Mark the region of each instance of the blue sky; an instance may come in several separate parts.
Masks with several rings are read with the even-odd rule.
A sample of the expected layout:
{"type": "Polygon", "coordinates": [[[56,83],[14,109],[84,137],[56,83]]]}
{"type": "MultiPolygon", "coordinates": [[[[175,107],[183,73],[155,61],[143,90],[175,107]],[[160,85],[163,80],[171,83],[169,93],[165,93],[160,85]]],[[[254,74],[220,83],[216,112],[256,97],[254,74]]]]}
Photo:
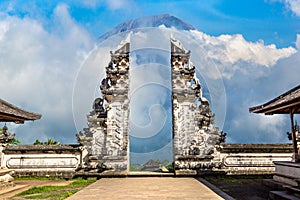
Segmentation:
{"type": "Polygon", "coordinates": [[[122,22],[144,16],[169,13],[189,23],[198,29],[210,35],[231,34],[241,33],[247,40],[254,41],[262,39],[267,44],[275,44],[280,47],[295,45],[296,35],[300,32],[299,23],[299,7],[292,9],[289,2],[298,2],[291,0],[263,0],[243,1],[227,0],[199,1],[186,0],[170,1],[140,1],[126,0],[122,1],[116,0],[111,1],[99,0],[73,1],[32,1],[28,2],[12,0],[13,1],[1,1],[1,11],[12,16],[16,16],[22,18],[26,17],[38,20],[49,30],[55,26],[53,19],[53,11],[58,4],[64,4],[68,5],[70,14],[75,21],[89,31],[95,38],[111,29],[122,22]]]}
{"type": "Polygon", "coordinates": [[[242,143],[252,142],[259,143],[274,143],[287,142],[285,132],[289,130],[289,122],[286,117],[278,116],[271,118],[249,114],[247,108],[262,103],[299,84],[298,77],[294,74],[299,74],[300,24],[300,0],[249,0],[241,1],[225,0],[199,1],[187,0],[169,1],[99,0],[72,0],[66,1],[49,0],[31,1],[11,0],[0,2],[0,68],[3,75],[0,88],[3,99],[22,107],[42,114],[44,118],[33,123],[27,123],[21,126],[10,124],[10,130],[16,134],[24,143],[33,143],[35,139],[45,140],[52,137],[64,143],[74,143],[77,130],[74,124],[72,109],[72,93],[78,72],[90,51],[94,49],[99,37],[119,24],[129,20],[145,16],[161,14],[171,14],[200,30],[192,36],[205,38],[204,46],[208,44],[207,49],[216,48],[211,55],[222,74],[225,90],[227,94],[227,108],[224,129],[230,136],[227,142],[242,143]],[[257,133],[249,137],[251,131],[257,133]],[[277,136],[273,137],[272,133],[276,132],[277,136]]]}

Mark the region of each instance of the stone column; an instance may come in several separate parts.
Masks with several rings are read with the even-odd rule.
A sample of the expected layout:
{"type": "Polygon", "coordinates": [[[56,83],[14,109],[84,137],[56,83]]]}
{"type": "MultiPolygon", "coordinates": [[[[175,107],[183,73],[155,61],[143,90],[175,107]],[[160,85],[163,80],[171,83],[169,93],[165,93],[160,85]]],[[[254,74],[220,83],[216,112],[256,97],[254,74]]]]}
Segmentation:
{"type": "Polygon", "coordinates": [[[216,147],[220,144],[220,136],[217,128],[214,127],[213,115],[210,110],[208,101],[202,95],[202,90],[199,79],[196,76],[195,68],[190,61],[190,51],[185,50],[179,40],[171,39],[171,60],[172,86],[173,120],[173,140],[174,166],[176,174],[194,175],[201,170],[206,170],[216,166],[213,155],[216,151],[216,147]]]}
{"type": "Polygon", "coordinates": [[[127,41],[122,41],[116,51],[111,52],[111,60],[106,68],[106,77],[102,80],[100,88],[103,98],[97,98],[94,102],[94,109],[88,116],[88,124],[89,128],[85,129],[85,133],[78,133],[79,142],[86,146],[91,155],[90,157],[89,164],[95,166],[91,168],[97,168],[106,171],[102,173],[127,173],[129,170],[129,66],[130,64],[129,59],[130,43],[127,41]]]}

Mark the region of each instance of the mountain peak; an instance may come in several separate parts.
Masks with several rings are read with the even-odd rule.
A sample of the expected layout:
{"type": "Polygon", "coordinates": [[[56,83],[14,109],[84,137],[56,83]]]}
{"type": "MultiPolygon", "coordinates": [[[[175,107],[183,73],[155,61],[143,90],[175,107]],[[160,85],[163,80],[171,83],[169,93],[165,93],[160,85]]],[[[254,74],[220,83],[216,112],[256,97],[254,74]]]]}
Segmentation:
{"type": "Polygon", "coordinates": [[[173,27],[174,27],[179,30],[195,30],[195,28],[191,25],[187,23],[176,17],[169,14],[162,14],[160,15],[148,16],[139,18],[125,22],[120,24],[110,31],[101,36],[100,39],[105,39],[111,36],[112,35],[120,33],[129,31],[137,28],[158,27],[162,25],[163,25],[168,28],[173,27]]]}

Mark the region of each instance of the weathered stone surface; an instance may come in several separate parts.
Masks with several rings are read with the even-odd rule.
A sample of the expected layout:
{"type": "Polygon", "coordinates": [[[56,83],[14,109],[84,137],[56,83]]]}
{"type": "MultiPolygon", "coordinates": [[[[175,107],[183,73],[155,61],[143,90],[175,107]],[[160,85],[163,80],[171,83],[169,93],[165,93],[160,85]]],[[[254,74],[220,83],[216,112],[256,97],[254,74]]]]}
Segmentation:
{"type": "Polygon", "coordinates": [[[90,155],[93,159],[88,160],[88,165],[85,169],[101,172],[106,170],[111,171],[128,171],[129,167],[129,85],[129,59],[130,43],[127,41],[122,41],[117,50],[111,53],[111,60],[106,68],[106,77],[102,80],[100,88],[103,98],[97,98],[94,102],[93,106],[94,110],[87,116],[88,120],[88,128],[84,129],[84,133],[80,132],[77,136],[79,143],[87,147],[90,155]],[[104,99],[106,103],[104,109],[104,99]]]}
{"type": "Polygon", "coordinates": [[[5,175],[0,176],[0,183],[2,182],[6,183],[11,182],[15,179],[9,174],[5,174],[5,175]]]}
{"type": "Polygon", "coordinates": [[[220,169],[228,174],[274,174],[275,170],[274,161],[292,161],[292,152],[293,150],[292,145],[288,144],[223,144],[221,149],[219,149],[218,154],[219,160],[221,160],[222,164],[220,169]]]}
{"type": "Polygon", "coordinates": [[[176,172],[182,174],[179,170],[185,171],[203,169],[210,169],[220,165],[218,160],[213,160],[214,156],[213,156],[219,146],[221,141],[224,140],[218,130],[214,125],[214,116],[211,112],[208,100],[203,97],[200,82],[195,73],[195,68],[189,59],[190,57],[190,51],[185,50],[180,42],[174,39],[171,39],[171,57],[172,79],[173,118],[173,139],[174,163],[176,172]]]}
{"type": "Polygon", "coordinates": [[[237,153],[235,154],[244,153],[267,153],[270,155],[272,155],[274,153],[285,154],[289,154],[293,153],[293,148],[292,144],[222,144],[222,148],[218,150],[222,153],[237,153]]]}
{"type": "Polygon", "coordinates": [[[6,168],[14,171],[16,176],[44,176],[63,177],[68,178],[73,177],[77,170],[83,167],[85,162],[85,158],[87,155],[87,151],[84,147],[77,145],[14,145],[10,146],[7,146],[4,151],[1,162],[1,168],[6,168]]]}

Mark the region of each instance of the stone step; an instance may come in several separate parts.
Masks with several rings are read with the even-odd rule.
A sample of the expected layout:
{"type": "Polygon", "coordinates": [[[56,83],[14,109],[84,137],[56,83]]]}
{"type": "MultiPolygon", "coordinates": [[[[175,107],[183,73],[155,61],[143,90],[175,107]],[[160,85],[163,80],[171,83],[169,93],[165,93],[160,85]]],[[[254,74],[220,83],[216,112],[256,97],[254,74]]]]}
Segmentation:
{"type": "Polygon", "coordinates": [[[283,186],[284,188],[288,193],[298,197],[299,199],[300,197],[300,188],[298,188],[290,186],[283,186]]]}
{"type": "MultiPolygon", "coordinates": [[[[2,199],[1,197],[5,196],[4,197],[8,194],[15,193],[17,191],[21,192],[23,189],[28,187],[28,185],[15,185],[13,186],[1,189],[0,191],[0,199],[2,199]]],[[[5,197],[4,199],[6,199],[5,197]]]]}
{"type": "Polygon", "coordinates": [[[276,181],[273,179],[263,179],[262,182],[262,184],[268,187],[273,189],[274,190],[282,190],[282,191],[284,190],[284,186],[289,186],[289,185],[276,181]]]}
{"type": "Polygon", "coordinates": [[[270,191],[269,194],[269,199],[272,200],[299,200],[299,198],[289,194],[285,191],[270,191]]]}
{"type": "Polygon", "coordinates": [[[279,182],[283,182],[282,183],[287,185],[291,185],[295,187],[299,186],[298,185],[297,180],[296,182],[296,178],[292,177],[283,176],[281,175],[275,174],[273,177],[274,180],[279,182]]]}

